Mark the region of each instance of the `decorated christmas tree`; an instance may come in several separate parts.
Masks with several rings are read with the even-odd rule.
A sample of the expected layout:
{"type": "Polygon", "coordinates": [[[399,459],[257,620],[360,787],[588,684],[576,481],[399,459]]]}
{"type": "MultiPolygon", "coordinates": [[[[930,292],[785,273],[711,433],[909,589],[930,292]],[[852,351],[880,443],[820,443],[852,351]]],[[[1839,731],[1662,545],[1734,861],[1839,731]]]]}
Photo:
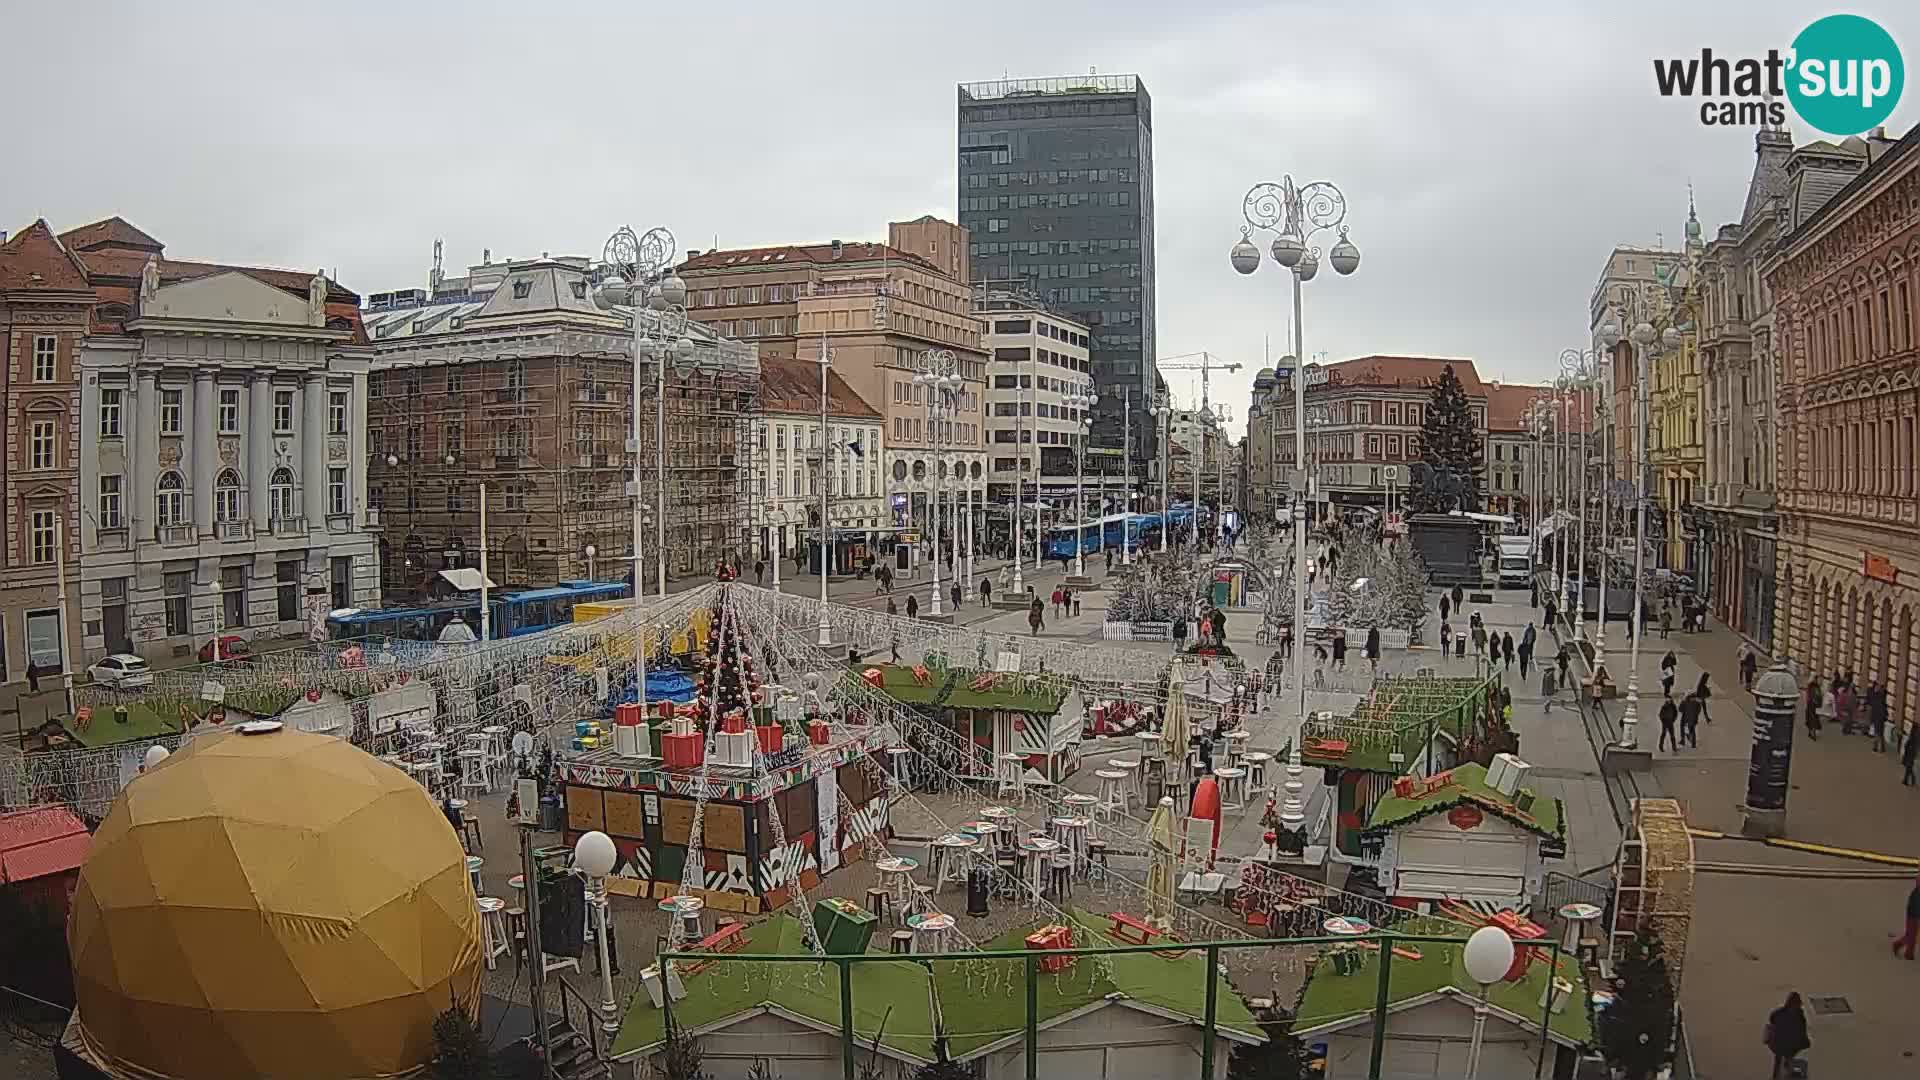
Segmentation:
{"type": "Polygon", "coordinates": [[[753,651],[741,638],[736,621],[717,608],[713,613],[707,651],[695,680],[696,691],[695,710],[702,723],[738,712],[750,718],[753,714],[752,707],[765,701],[761,678],[756,672],[753,651]]]}
{"type": "Polygon", "coordinates": [[[1627,1080],[1651,1080],[1670,1059],[1675,1015],[1675,1000],[1660,937],[1643,927],[1624,947],[1616,968],[1616,997],[1600,1018],[1599,1041],[1606,1063],[1627,1080]]]}
{"type": "Polygon", "coordinates": [[[1428,468],[1430,481],[1409,492],[1407,508],[1412,513],[1445,513],[1456,508],[1471,511],[1481,507],[1481,478],[1484,462],[1483,444],[1476,430],[1466,393],[1451,364],[1445,366],[1431,391],[1418,438],[1420,461],[1428,468]],[[1451,483],[1445,491],[1438,479],[1443,472],[1451,474],[1451,483]]]}

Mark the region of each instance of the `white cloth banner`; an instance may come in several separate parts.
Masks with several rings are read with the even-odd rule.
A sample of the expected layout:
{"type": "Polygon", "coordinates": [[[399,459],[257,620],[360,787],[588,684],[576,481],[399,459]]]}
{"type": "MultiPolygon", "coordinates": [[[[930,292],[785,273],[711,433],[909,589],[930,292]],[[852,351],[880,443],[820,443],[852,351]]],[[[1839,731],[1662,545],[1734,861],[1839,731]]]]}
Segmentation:
{"type": "Polygon", "coordinates": [[[817,812],[819,828],[816,838],[821,875],[833,872],[840,862],[839,813],[840,793],[837,782],[837,769],[825,768],[817,775],[817,812]]]}

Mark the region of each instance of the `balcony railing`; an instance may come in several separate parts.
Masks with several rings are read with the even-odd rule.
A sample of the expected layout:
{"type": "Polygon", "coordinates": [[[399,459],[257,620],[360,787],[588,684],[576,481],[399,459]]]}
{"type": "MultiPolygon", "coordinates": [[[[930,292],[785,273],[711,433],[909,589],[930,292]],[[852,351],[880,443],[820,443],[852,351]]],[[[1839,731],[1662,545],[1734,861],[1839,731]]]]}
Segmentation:
{"type": "Polygon", "coordinates": [[[95,550],[108,552],[129,550],[129,531],[124,525],[116,526],[99,528],[96,533],[95,550]]]}
{"type": "Polygon", "coordinates": [[[241,541],[249,539],[252,534],[251,522],[246,520],[216,522],[216,537],[222,541],[241,541]]]}
{"type": "Polygon", "coordinates": [[[272,518],[270,523],[272,535],[276,537],[298,537],[307,535],[308,531],[306,519],[302,516],[272,518]]]}
{"type": "Polygon", "coordinates": [[[156,528],[156,541],[163,546],[187,546],[197,543],[197,530],[194,524],[173,524],[171,525],[161,525],[156,528]]]}

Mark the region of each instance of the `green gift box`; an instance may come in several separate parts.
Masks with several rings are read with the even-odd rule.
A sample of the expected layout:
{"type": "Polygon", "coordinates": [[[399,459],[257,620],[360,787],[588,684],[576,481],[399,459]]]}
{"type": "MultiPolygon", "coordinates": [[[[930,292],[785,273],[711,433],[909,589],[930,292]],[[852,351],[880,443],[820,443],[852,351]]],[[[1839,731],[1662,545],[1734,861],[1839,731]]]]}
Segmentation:
{"type": "Polygon", "coordinates": [[[815,931],[827,955],[861,955],[868,950],[877,920],[871,912],[844,898],[834,897],[820,900],[816,903],[813,915],[815,931]]]}

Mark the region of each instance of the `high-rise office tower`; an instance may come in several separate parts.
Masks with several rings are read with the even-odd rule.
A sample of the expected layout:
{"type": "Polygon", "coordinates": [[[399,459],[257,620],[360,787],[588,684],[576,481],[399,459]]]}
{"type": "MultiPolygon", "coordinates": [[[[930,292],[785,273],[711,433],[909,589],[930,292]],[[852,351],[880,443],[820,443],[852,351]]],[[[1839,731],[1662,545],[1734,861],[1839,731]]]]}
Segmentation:
{"type": "MultiPolygon", "coordinates": [[[[958,89],[958,197],[960,223],[971,232],[971,278],[977,283],[1018,283],[1089,325],[1095,391],[1100,399],[1094,411],[1093,446],[1121,448],[1124,401],[1132,398],[1133,462],[1155,461],[1154,426],[1149,409],[1155,381],[1154,246],[1151,97],[1139,78],[1132,75],[1086,75],[964,83],[958,89]]],[[[1136,463],[1131,474],[1143,479],[1147,467],[1136,463]]]]}

